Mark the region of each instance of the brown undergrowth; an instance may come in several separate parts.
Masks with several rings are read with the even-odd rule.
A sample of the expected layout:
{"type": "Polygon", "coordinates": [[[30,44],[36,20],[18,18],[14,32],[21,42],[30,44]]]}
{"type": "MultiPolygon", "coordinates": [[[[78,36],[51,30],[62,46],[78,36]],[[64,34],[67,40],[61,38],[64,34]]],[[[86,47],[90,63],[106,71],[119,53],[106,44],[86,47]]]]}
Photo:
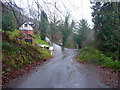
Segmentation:
{"type": "MultiPolygon", "coordinates": [[[[102,79],[103,82],[111,88],[120,88],[120,83],[119,80],[120,82],[120,78],[119,75],[120,77],[120,72],[118,71],[113,70],[115,69],[110,68],[97,65],[93,65],[93,64],[91,65],[95,67],[92,68],[96,69],[96,73],[98,73],[102,79]]],[[[89,63],[78,61],[80,64],[84,64],[85,65],[89,64],[89,63]]]]}

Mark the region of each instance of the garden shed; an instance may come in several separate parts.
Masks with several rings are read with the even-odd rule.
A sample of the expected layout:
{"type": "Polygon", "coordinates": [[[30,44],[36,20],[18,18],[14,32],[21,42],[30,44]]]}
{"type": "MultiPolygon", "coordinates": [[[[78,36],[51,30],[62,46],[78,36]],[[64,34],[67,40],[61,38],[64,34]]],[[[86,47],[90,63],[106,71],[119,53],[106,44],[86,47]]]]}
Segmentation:
{"type": "Polygon", "coordinates": [[[23,41],[33,44],[31,45],[35,45],[34,39],[36,38],[32,36],[33,35],[27,34],[23,36],[22,39],[23,41]]]}

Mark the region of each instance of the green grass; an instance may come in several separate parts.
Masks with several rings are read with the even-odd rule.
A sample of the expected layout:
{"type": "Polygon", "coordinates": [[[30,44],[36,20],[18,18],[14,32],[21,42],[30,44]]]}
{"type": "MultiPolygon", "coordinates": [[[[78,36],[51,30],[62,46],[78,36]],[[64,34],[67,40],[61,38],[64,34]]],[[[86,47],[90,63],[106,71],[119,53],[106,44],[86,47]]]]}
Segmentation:
{"type": "Polygon", "coordinates": [[[2,48],[3,50],[7,50],[10,54],[19,54],[20,53],[19,48],[20,47],[15,47],[14,44],[11,44],[7,42],[3,42],[2,44],[2,48]]]}
{"type": "Polygon", "coordinates": [[[100,51],[92,47],[86,47],[81,49],[78,58],[77,56],[77,60],[79,60],[83,62],[87,62],[92,63],[106,67],[114,68],[119,71],[120,69],[120,61],[115,61],[111,58],[113,57],[108,57],[100,51]]]}
{"type": "Polygon", "coordinates": [[[46,59],[52,56],[48,51],[40,50],[40,52],[42,53],[41,57],[42,55],[42,59],[46,59]]]}
{"type": "Polygon", "coordinates": [[[35,44],[44,44],[50,46],[46,41],[41,40],[40,35],[31,35],[35,37],[35,44]]]}

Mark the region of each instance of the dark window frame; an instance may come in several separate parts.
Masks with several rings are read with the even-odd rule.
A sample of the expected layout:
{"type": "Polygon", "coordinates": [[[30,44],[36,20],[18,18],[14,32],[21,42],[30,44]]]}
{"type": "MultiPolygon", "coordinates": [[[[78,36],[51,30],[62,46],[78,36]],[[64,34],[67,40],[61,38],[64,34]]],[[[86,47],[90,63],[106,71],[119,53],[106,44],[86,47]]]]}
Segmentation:
{"type": "Polygon", "coordinates": [[[24,39],[24,41],[32,44],[33,40],[31,39],[24,39]]]}

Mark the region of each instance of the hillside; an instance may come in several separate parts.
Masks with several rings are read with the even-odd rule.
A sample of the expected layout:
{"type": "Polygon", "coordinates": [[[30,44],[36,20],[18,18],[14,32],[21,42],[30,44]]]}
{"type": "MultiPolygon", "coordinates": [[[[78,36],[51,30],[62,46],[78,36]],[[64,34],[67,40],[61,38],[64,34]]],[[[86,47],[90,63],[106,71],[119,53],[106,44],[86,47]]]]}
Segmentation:
{"type": "MultiPolygon", "coordinates": [[[[43,49],[37,46],[33,46],[30,44],[25,42],[18,39],[18,37],[22,37],[21,36],[18,32],[19,31],[16,31],[12,32],[3,32],[2,35],[2,42],[3,40],[2,47],[2,52],[3,56],[2,58],[2,62],[3,78],[5,74],[6,76],[6,73],[11,73],[15,71],[13,70],[18,70],[27,65],[32,64],[35,62],[42,62],[42,61],[47,59],[53,56],[45,49],[43,49]]],[[[44,42],[43,40],[42,42],[44,42]]]]}

